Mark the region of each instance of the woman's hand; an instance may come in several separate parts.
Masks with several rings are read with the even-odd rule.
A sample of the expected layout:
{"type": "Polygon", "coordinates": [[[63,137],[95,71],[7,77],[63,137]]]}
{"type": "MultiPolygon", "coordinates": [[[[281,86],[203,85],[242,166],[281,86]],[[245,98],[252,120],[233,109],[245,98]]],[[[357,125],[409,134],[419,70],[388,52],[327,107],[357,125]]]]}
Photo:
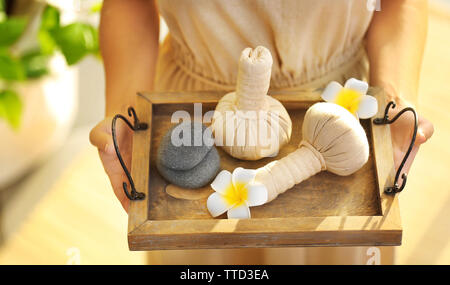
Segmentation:
{"type": "MultiPolygon", "coordinates": [[[[417,102],[420,73],[428,26],[428,1],[414,1],[393,0],[384,2],[382,9],[373,13],[373,17],[368,30],[366,46],[370,65],[370,85],[384,88],[392,97],[398,105],[394,110],[390,110],[389,117],[393,118],[398,112],[409,105],[401,101],[417,102]]],[[[395,165],[398,168],[410,144],[414,125],[414,117],[411,112],[407,112],[394,123],[390,125],[391,129],[395,165]]],[[[418,120],[418,130],[414,147],[403,169],[404,174],[408,172],[421,144],[427,141],[433,135],[433,125],[427,120],[419,115],[418,120]]]]}
{"type": "MultiPolygon", "coordinates": [[[[394,157],[395,170],[397,170],[401,163],[410,145],[414,129],[414,115],[410,112],[406,112],[398,118],[395,122],[390,125],[394,157]]],[[[418,114],[418,129],[414,146],[402,170],[400,177],[404,173],[408,173],[414,159],[421,145],[427,141],[433,134],[434,130],[433,124],[425,118],[418,114]]],[[[404,104],[397,104],[396,108],[390,109],[389,114],[390,119],[394,118],[397,113],[409,105],[404,104]]]]}
{"type": "MultiPolygon", "coordinates": [[[[135,95],[137,91],[152,91],[154,75],[158,53],[159,43],[159,16],[156,1],[129,0],[125,1],[117,0],[104,0],[102,6],[99,31],[100,48],[105,71],[106,90],[105,99],[105,118],[90,132],[90,142],[98,148],[100,157],[106,172],[109,178],[115,194],[126,211],[128,211],[129,202],[124,192],[122,184],[128,180],[115,153],[111,133],[111,125],[114,114],[126,114],[128,106],[134,106],[135,95]]],[[[131,164],[132,131],[122,120],[118,120],[116,127],[118,144],[125,163],[130,170],[131,164]]]]}
{"type": "MultiPolygon", "coordinates": [[[[129,201],[124,192],[122,184],[128,180],[122,168],[115,152],[111,131],[112,117],[107,117],[97,124],[90,132],[90,142],[97,147],[104,169],[108,176],[115,194],[125,210],[128,212],[129,201]]],[[[130,170],[131,164],[132,134],[131,129],[126,124],[120,120],[117,120],[116,131],[117,141],[120,148],[121,154],[126,165],[130,170]]]]}

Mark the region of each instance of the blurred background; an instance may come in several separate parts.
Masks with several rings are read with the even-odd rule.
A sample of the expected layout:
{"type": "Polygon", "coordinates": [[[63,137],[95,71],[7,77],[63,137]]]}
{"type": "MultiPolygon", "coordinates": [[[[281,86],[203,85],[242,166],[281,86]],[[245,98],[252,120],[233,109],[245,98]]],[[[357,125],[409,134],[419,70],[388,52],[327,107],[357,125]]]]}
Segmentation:
{"type": "MultiPolygon", "coordinates": [[[[101,1],[89,0],[40,1],[32,0],[0,1],[0,264],[146,264],[146,254],[142,252],[129,252],[127,242],[127,216],[112,191],[95,149],[89,144],[88,135],[90,130],[104,116],[104,78],[102,65],[98,50],[98,26],[101,1]]],[[[403,245],[395,248],[395,264],[450,264],[450,185],[445,179],[450,172],[450,117],[447,107],[450,102],[450,54],[450,0],[430,0],[429,31],[422,72],[418,112],[434,123],[435,133],[431,140],[422,146],[408,177],[407,187],[400,197],[403,231],[403,245]]],[[[161,40],[167,33],[167,27],[161,23],[161,40]]]]}

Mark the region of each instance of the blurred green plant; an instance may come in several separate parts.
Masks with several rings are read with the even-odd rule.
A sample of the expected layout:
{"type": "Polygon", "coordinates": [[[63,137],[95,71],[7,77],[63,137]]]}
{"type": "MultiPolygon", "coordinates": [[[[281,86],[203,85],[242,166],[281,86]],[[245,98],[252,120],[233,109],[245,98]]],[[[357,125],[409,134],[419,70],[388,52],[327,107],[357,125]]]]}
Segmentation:
{"type": "MultiPolygon", "coordinates": [[[[0,119],[6,120],[13,129],[17,130],[20,126],[23,104],[18,93],[14,89],[14,83],[18,83],[43,77],[49,73],[49,61],[55,52],[60,51],[64,56],[68,65],[73,65],[77,63],[87,55],[92,55],[99,56],[98,31],[95,27],[89,24],[80,22],[74,22],[67,25],[61,25],[60,20],[60,11],[55,7],[50,5],[46,5],[41,14],[41,21],[37,37],[38,43],[38,47],[24,52],[21,54],[15,54],[12,47],[24,33],[28,23],[24,17],[8,16],[6,12],[5,0],[0,0],[0,119]]],[[[93,13],[98,12],[101,8],[101,4],[97,4],[89,10],[93,13]]]]}

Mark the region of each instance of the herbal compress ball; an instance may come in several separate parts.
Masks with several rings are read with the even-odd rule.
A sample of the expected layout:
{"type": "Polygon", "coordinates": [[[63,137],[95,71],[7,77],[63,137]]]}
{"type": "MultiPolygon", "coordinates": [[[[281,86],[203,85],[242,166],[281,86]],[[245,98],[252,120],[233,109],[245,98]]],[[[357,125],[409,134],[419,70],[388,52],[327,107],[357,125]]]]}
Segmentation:
{"type": "Polygon", "coordinates": [[[267,95],[271,77],[272,57],[269,50],[261,45],[254,49],[248,48],[244,49],[240,57],[236,91],[225,95],[219,102],[214,113],[212,127],[217,145],[222,147],[227,153],[236,158],[247,160],[256,160],[265,157],[276,155],[281,147],[289,141],[292,129],[292,122],[284,106],[277,100],[267,95]]]}
{"type": "Polygon", "coordinates": [[[213,145],[214,141],[211,130],[202,124],[197,122],[183,122],[168,130],[161,141],[157,153],[157,161],[156,165],[159,172],[165,179],[173,184],[186,188],[197,188],[202,187],[209,183],[216,175],[220,168],[220,158],[216,149],[213,145]]]}
{"type": "Polygon", "coordinates": [[[265,185],[268,192],[268,202],[272,201],[280,194],[291,188],[295,185],[323,170],[327,170],[338,175],[344,176],[349,175],[357,171],[367,162],[369,155],[369,144],[364,130],[357,119],[349,112],[341,106],[331,103],[317,103],[308,109],[305,115],[302,128],[303,137],[298,149],[280,160],[274,161],[261,168],[258,169],[254,180],[265,185]]]}

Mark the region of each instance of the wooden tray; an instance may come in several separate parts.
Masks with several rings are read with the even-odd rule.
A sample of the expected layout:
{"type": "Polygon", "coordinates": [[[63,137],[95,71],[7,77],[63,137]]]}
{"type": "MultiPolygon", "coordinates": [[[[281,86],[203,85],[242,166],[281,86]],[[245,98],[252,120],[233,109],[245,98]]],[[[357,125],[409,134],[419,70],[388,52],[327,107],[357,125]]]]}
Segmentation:
{"type": "MultiPolygon", "coordinates": [[[[171,93],[149,93],[137,94],[136,113],[140,121],[148,123],[149,129],[133,133],[132,174],[137,191],[145,193],[145,200],[131,201],[129,212],[128,239],[130,250],[190,249],[203,248],[272,247],[299,246],[352,246],[375,245],[400,245],[402,233],[397,196],[384,194],[384,188],[392,185],[395,173],[389,125],[375,125],[369,120],[361,121],[370,141],[371,152],[369,161],[362,169],[350,176],[342,177],[326,172],[322,172],[295,186],[270,203],[251,209],[252,219],[226,219],[225,215],[215,219],[210,216],[206,207],[207,193],[214,191],[208,187],[199,194],[199,199],[178,199],[166,194],[167,182],[160,176],[155,166],[156,151],[161,138],[171,125],[171,115],[178,110],[186,110],[193,116],[193,103],[202,103],[203,113],[214,109],[223,92],[171,93]]],[[[318,92],[285,92],[270,95],[282,102],[290,114],[293,124],[293,131],[290,144],[282,148],[277,158],[268,158],[257,161],[243,161],[230,157],[218,148],[221,159],[221,168],[231,171],[237,167],[256,169],[274,159],[280,158],[296,149],[301,139],[301,127],[306,108],[321,100],[318,92]]],[[[383,92],[371,89],[371,94],[378,99],[379,111],[376,117],[383,117],[385,107],[387,102],[383,92]]]]}

